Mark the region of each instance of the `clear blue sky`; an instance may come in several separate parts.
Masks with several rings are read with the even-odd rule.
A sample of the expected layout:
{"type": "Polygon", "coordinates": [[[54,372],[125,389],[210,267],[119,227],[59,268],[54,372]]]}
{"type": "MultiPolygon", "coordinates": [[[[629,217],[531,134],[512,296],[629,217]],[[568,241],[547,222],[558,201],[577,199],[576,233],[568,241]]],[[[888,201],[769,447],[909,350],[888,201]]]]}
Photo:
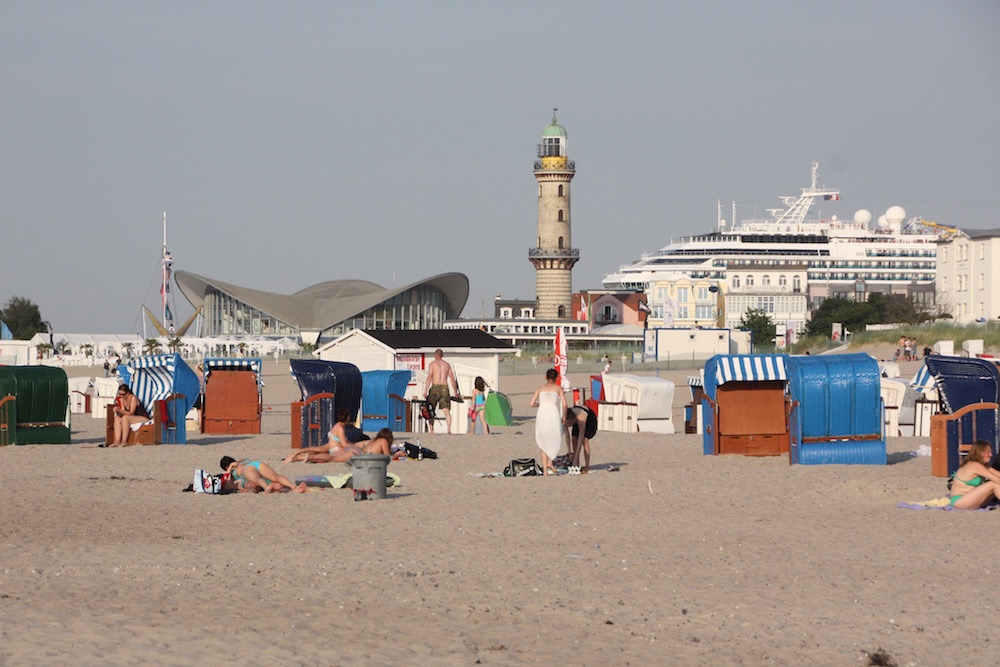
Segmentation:
{"type": "MultiPolygon", "coordinates": [[[[939,224],[1000,228],[1000,2],[975,2],[434,2],[68,2],[0,0],[0,305],[14,295],[31,298],[58,332],[139,332],[139,306],[156,303],[162,213],[166,210],[175,268],[258,289],[287,293],[330,279],[362,278],[390,287],[452,270],[468,274],[472,289],[464,315],[476,318],[495,296],[534,298],[534,275],[526,253],[536,238],[537,204],[532,165],[542,130],[556,105],[578,170],[572,185],[573,244],[582,254],[573,274],[573,290],[598,288],[603,275],[682,234],[706,230],[715,224],[718,199],[728,219],[732,199],[746,217],[807,186],[811,161],[819,161],[821,182],[841,189],[842,200],[821,213],[848,217],[861,207],[878,215],[893,203],[939,224]]],[[[178,293],[180,316],[191,310],[178,293]]]]}

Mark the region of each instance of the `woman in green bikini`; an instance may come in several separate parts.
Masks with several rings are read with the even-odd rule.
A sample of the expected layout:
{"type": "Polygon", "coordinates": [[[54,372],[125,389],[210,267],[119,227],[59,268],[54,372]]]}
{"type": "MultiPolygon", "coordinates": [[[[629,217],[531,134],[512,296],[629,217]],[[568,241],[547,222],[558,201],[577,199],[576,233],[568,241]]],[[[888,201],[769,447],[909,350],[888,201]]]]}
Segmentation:
{"type": "Polygon", "coordinates": [[[316,447],[307,447],[294,450],[281,462],[285,463],[300,462],[325,463],[333,461],[335,456],[347,446],[352,444],[348,441],[345,428],[350,419],[350,412],[348,408],[342,407],[337,412],[336,422],[329,432],[328,441],[323,445],[316,447]]]}
{"type": "Polygon", "coordinates": [[[950,504],[957,509],[978,509],[994,498],[1000,500],[1000,472],[988,466],[992,456],[992,445],[988,442],[981,440],[973,444],[965,460],[952,477],[950,504]]]}

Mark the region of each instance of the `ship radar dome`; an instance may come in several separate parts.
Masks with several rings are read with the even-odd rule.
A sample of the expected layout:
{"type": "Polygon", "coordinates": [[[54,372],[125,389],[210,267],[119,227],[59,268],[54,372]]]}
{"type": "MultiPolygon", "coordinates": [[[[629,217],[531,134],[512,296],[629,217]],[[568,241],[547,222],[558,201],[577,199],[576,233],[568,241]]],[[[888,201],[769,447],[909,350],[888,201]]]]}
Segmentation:
{"type": "Polygon", "coordinates": [[[856,211],[854,215],[854,219],[855,223],[862,225],[867,225],[871,222],[872,218],[871,212],[865,209],[861,209],[856,211]]]}
{"type": "Polygon", "coordinates": [[[885,215],[881,215],[878,219],[877,223],[879,228],[885,229],[890,225],[885,215]]]}
{"type": "Polygon", "coordinates": [[[890,225],[895,226],[900,226],[906,217],[906,212],[901,206],[892,206],[886,211],[885,216],[890,225]]]}

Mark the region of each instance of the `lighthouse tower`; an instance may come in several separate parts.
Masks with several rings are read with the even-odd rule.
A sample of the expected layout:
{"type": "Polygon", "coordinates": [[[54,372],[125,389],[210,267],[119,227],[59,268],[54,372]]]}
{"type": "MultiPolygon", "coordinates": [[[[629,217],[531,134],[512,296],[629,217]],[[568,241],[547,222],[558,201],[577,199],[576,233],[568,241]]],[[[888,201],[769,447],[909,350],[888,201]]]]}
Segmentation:
{"type": "Polygon", "coordinates": [[[579,250],[571,246],[570,183],[575,174],[575,163],[567,159],[567,134],[565,128],[558,124],[554,108],[552,121],[542,132],[542,142],[538,147],[538,159],[534,163],[534,175],[538,183],[538,227],[537,246],[528,250],[528,259],[536,269],[536,299],[535,318],[540,319],[570,318],[572,311],[572,269],[579,258],[579,250]]]}

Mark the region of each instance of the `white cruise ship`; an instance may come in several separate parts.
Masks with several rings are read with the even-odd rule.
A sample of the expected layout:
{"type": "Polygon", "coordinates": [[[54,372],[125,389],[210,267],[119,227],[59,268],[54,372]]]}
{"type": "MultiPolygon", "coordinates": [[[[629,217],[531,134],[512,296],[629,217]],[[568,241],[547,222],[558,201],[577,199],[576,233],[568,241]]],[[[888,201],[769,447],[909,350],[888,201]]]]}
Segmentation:
{"type": "Polygon", "coordinates": [[[684,237],[609,274],[603,280],[603,288],[614,290],[649,290],[653,284],[671,275],[682,274],[694,279],[709,279],[725,284],[727,272],[770,264],[805,265],[809,302],[817,302],[826,297],[854,298],[876,292],[905,294],[924,304],[933,303],[938,232],[918,217],[909,217],[900,206],[892,206],[874,222],[870,211],[859,209],[850,220],[808,218],[808,214],[815,200],[836,201],[841,197],[838,189],[817,187],[818,164],[813,163],[811,187],[804,188],[798,197],[781,197],[785,208],[771,209],[769,219],[751,219],[729,226],[720,218],[717,231],[684,237]]]}

